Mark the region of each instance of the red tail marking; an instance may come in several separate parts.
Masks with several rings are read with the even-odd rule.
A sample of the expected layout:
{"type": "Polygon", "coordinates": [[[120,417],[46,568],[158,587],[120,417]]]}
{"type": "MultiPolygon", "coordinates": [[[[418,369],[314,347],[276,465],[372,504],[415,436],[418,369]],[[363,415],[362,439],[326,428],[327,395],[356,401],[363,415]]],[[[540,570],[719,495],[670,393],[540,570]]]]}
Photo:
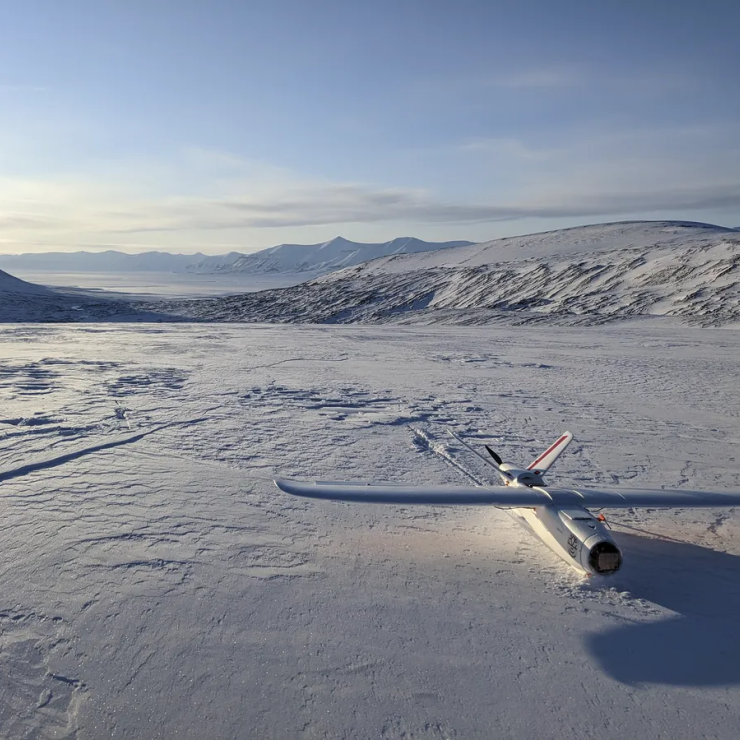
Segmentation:
{"type": "Polygon", "coordinates": [[[567,439],[567,435],[563,435],[549,448],[528,467],[529,470],[535,468],[540,462],[542,460],[559,446],[563,441],[567,439]]]}

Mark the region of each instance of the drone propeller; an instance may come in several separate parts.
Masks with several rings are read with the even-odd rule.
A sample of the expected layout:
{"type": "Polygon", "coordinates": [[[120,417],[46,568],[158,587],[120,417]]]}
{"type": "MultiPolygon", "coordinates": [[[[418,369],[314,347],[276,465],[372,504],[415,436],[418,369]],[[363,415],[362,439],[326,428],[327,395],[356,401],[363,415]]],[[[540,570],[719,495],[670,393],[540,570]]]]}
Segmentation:
{"type": "Polygon", "coordinates": [[[500,466],[503,462],[502,458],[494,451],[487,445],[485,445],[485,447],[487,451],[496,463],[500,466]]]}

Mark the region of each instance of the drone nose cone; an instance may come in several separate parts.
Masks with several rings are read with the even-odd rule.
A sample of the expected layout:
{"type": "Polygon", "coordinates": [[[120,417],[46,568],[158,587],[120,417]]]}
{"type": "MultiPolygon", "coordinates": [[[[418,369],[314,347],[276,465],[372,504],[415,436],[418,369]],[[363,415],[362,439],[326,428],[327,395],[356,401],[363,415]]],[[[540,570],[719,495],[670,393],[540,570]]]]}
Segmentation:
{"type": "Polygon", "coordinates": [[[613,541],[601,541],[593,545],[588,552],[588,562],[591,572],[600,575],[606,575],[614,573],[619,570],[622,564],[622,553],[613,541]]]}

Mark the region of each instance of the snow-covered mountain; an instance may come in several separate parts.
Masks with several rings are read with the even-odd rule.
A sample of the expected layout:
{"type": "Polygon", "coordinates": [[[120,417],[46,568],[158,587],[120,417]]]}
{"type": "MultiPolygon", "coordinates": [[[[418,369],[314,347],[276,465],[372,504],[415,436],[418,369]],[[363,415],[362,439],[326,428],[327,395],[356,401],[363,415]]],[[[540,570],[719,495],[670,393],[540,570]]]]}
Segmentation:
{"type": "Polygon", "coordinates": [[[187,268],[195,272],[236,272],[255,273],[278,272],[304,272],[323,273],[386,256],[442,250],[473,244],[468,241],[428,242],[411,237],[400,237],[384,243],[357,243],[339,236],[329,241],[313,245],[291,244],[283,244],[250,254],[241,255],[236,259],[231,259],[236,253],[232,253],[224,258],[208,258],[187,268]]]}
{"type": "Polygon", "coordinates": [[[111,250],[100,252],[64,252],[26,253],[14,255],[0,255],[0,269],[57,272],[165,272],[220,273],[228,272],[243,273],[306,272],[319,274],[385,256],[407,253],[414,253],[473,244],[469,241],[427,242],[411,237],[401,237],[382,243],[357,243],[337,236],[330,241],[318,244],[283,244],[249,254],[233,251],[223,255],[186,254],[152,251],[134,254],[111,250]]]}
{"type": "MultiPolygon", "coordinates": [[[[716,325],[740,322],[740,234],[735,230],[706,224],[666,222],[626,222],[587,226],[432,251],[390,254],[366,263],[351,265],[293,287],[213,299],[143,302],[115,301],[41,288],[4,274],[0,287],[0,321],[151,320],[192,320],[289,323],[443,323],[452,324],[523,323],[596,324],[640,316],[675,316],[686,322],[716,325]]],[[[335,239],[327,249],[326,269],[332,262],[332,255],[341,255],[341,246],[335,239]]],[[[287,260],[273,260],[273,269],[289,269],[287,260]]],[[[251,263],[256,272],[260,263],[251,263]]]]}
{"type": "Polygon", "coordinates": [[[187,272],[200,273],[214,273],[226,271],[238,260],[247,256],[243,253],[233,251],[226,254],[220,255],[212,255],[198,260],[194,260],[189,264],[185,268],[187,272]]]}
{"type": "Polygon", "coordinates": [[[183,317],[222,321],[337,323],[444,323],[481,324],[501,321],[514,322],[602,323],[622,318],[649,315],[679,316],[688,321],[717,325],[740,320],[740,236],[731,229],[696,222],[624,222],[580,227],[430,252],[389,256],[344,269],[291,288],[199,302],[189,301],[163,308],[183,317]]]}

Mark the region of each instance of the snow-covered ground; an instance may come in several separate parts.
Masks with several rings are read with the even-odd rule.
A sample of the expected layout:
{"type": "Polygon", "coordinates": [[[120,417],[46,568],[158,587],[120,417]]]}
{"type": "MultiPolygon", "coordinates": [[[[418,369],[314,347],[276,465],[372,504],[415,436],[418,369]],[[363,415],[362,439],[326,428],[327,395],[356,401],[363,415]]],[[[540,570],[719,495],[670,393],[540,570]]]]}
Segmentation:
{"type": "Polygon", "coordinates": [[[0,738],[458,738],[649,739],[737,738],[740,713],[740,520],[734,511],[628,511],[607,515],[625,552],[625,567],[612,580],[584,580],[499,509],[372,508],[293,499],[272,486],[273,475],[461,483],[461,466],[480,478],[477,458],[452,443],[447,426],[474,444],[491,443],[510,461],[527,463],[565,428],[577,437],[550,476],[550,482],[736,489],[740,438],[739,333],[641,324],[594,328],[374,327],[145,324],[115,325],[5,325],[0,336],[0,738]]]}

